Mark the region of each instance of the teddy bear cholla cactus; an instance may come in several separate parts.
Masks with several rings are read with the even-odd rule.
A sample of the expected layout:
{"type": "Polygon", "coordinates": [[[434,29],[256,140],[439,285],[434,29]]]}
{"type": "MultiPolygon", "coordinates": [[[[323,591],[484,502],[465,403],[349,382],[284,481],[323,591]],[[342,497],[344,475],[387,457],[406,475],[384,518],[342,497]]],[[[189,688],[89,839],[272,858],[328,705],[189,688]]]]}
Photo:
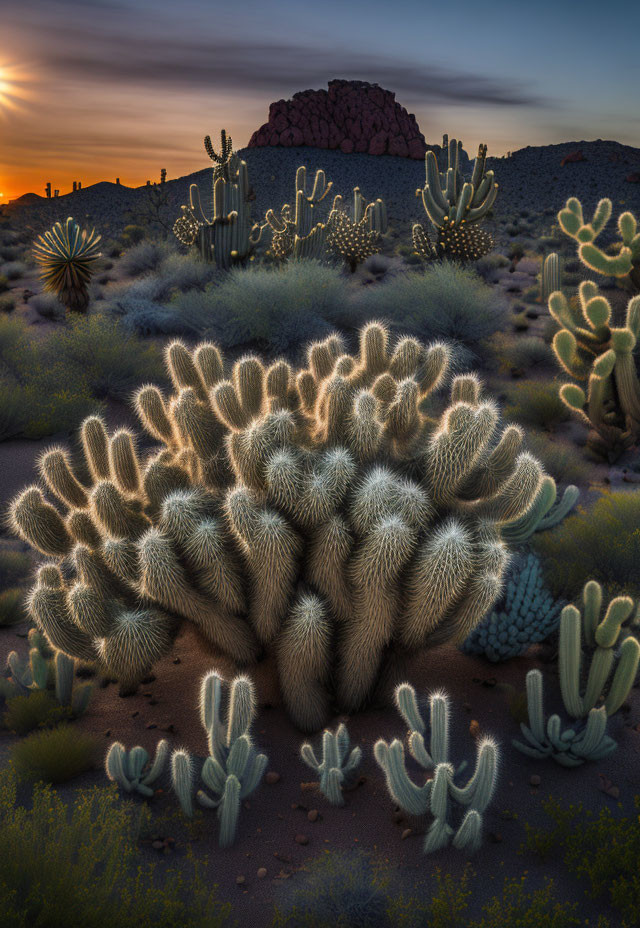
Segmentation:
{"type": "Polygon", "coordinates": [[[539,462],[520,450],[522,432],[512,425],[499,436],[495,404],[481,399],[480,382],[471,374],[453,379],[450,404],[441,415],[429,416],[432,395],[446,376],[450,350],[440,342],[427,347],[408,337],[391,346],[386,327],[373,322],[361,330],[359,352],[348,355],[338,335],[308,347],[308,366],[296,372],[282,359],[266,367],[256,356],[237,360],[228,378],[218,347],[204,342],[192,352],[178,341],[167,347],[167,362],[175,392],[166,399],[154,385],[140,389],[136,406],[146,430],[165,446],[143,462],[131,433],[121,428],[109,438],[102,420],[92,416],[82,425],[82,440],[92,483],[87,487],[74,476],[66,451],[54,447],[39,461],[43,481],[69,512],[64,518],[34,485],[11,505],[15,531],[60,564],[43,565],[30,601],[33,616],[54,646],[85,660],[98,659],[128,690],[169,647],[175,620],[190,619],[214,645],[241,664],[251,664],[263,650],[275,657],[283,700],[296,725],[309,732],[324,727],[333,704],[352,712],[391,682],[398,656],[450,640],[462,640],[498,598],[508,556],[499,528],[531,507],[542,478],[539,462]]]}

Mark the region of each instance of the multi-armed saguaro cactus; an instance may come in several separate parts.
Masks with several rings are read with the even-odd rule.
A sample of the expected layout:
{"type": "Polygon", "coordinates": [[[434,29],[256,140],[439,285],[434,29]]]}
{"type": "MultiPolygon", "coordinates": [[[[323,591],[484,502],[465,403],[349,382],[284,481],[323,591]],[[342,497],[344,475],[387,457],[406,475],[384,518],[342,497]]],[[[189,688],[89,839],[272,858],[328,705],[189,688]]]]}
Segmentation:
{"type": "Polygon", "coordinates": [[[135,403],[147,431],[163,446],[142,459],[131,432],[121,428],[110,437],[101,419],[91,416],[81,429],[90,482],[80,483],[63,448],[53,448],[39,461],[43,482],[68,512],[65,517],[32,485],[11,504],[14,530],[53,561],[41,567],[30,601],[32,615],[56,647],[85,660],[97,660],[129,690],[169,647],[176,620],[192,620],[215,647],[246,666],[261,648],[273,656],[285,705],[298,726],[311,732],[325,726],[333,703],[352,712],[379,694],[390,658],[449,640],[463,640],[498,598],[508,554],[499,530],[533,506],[543,477],[539,461],[521,450],[522,430],[511,425],[501,433],[496,405],[482,397],[480,381],[472,374],[454,377],[449,407],[430,416],[433,395],[448,373],[449,349],[442,342],[426,347],[409,337],[392,344],[386,327],[372,322],[361,331],[359,351],[350,356],[337,335],[308,347],[308,367],[295,371],[282,359],[267,367],[255,356],[241,357],[227,374],[218,347],[206,342],[192,351],[176,341],[166,351],[174,392],[167,398],[153,385],[140,389],[135,403]]]}
{"type": "Polygon", "coordinates": [[[617,225],[621,240],[605,252],[594,243],[610,220],[612,212],[612,201],[606,198],[600,200],[597,205],[591,222],[585,224],[582,205],[576,197],[568,198],[564,208],[558,214],[558,222],[563,232],[575,240],[579,246],[578,255],[583,264],[591,270],[604,275],[615,277],[628,284],[635,290],[640,290],[640,233],[636,218],[631,212],[625,211],[618,216],[617,225]]]}
{"type": "Polygon", "coordinates": [[[360,747],[356,745],[350,752],[350,740],[348,730],[342,722],[334,732],[328,729],[323,732],[321,760],[318,760],[311,744],[306,741],[301,747],[301,759],[319,775],[319,789],[332,805],[344,805],[343,788],[349,786],[360,763],[362,755],[360,747]]]}
{"type": "Polygon", "coordinates": [[[456,771],[449,759],[449,701],[447,695],[441,692],[431,694],[429,701],[430,709],[430,737],[429,750],[425,747],[424,737],[426,726],[420,712],[415,691],[409,684],[402,684],[396,691],[396,705],[410,728],[408,743],[410,753],[421,767],[435,773],[421,786],[416,785],[407,772],[403,743],[396,738],[390,745],[381,739],[375,744],[374,754],[385,775],[389,791],[394,800],[410,814],[420,816],[429,812],[434,817],[425,838],[424,851],[428,853],[438,850],[452,842],[455,847],[473,853],[480,847],[482,836],[482,815],[488,807],[497,785],[498,751],[497,743],[490,738],[482,738],[478,744],[475,772],[464,786],[456,785],[456,778],[467,766],[465,761],[456,771]],[[455,803],[467,810],[458,822],[455,818],[455,803]]]}
{"type": "Polygon", "coordinates": [[[239,166],[239,156],[233,150],[232,138],[228,136],[223,128],[220,134],[221,138],[220,151],[219,155],[215,150],[208,134],[204,139],[205,150],[215,165],[214,170],[214,182],[220,176],[230,184],[237,175],[239,166]]]}
{"type": "Polygon", "coordinates": [[[34,243],[33,250],[35,260],[42,269],[41,276],[46,291],[55,293],[63,304],[71,311],[86,312],[89,301],[88,288],[95,265],[100,257],[98,248],[101,237],[93,230],[89,233],[81,228],[72,217],[68,217],[65,223],[58,222],[34,243]]]}
{"type": "Polygon", "coordinates": [[[486,171],[487,146],[480,144],[471,178],[465,182],[459,168],[459,157],[461,145],[454,138],[448,142],[448,169],[440,174],[435,153],[429,150],[425,153],[426,182],[424,188],[416,190],[416,196],[421,196],[422,202],[435,234],[435,242],[431,241],[428,233],[420,223],[413,226],[413,241],[416,251],[426,260],[444,255],[460,261],[474,261],[491,251],[493,244],[491,236],[474,225],[487,214],[495,201],[498,190],[493,171],[486,171]]]}
{"type": "MultiPolygon", "coordinates": [[[[190,185],[190,205],[181,207],[181,215],[174,224],[173,231],[181,243],[187,245],[197,244],[202,258],[209,262],[215,262],[220,269],[227,270],[231,265],[243,262],[250,256],[254,246],[259,242],[264,226],[251,221],[251,192],[249,184],[247,163],[227,153],[228,157],[218,164],[213,173],[213,212],[210,218],[203,211],[198,185],[190,185]]],[[[205,138],[205,146],[211,157],[212,148],[205,138]]],[[[216,156],[216,160],[224,156],[216,156]]]]}
{"type": "Polygon", "coordinates": [[[610,602],[604,617],[600,619],[602,604],[602,587],[595,581],[588,581],[583,590],[583,613],[570,604],[563,609],[560,622],[559,661],[560,686],[565,709],[571,717],[588,720],[562,733],[559,715],[551,716],[545,728],[542,698],[542,675],[536,669],[527,675],[529,726],[520,725],[527,743],[513,742],[518,749],[533,757],[551,757],[564,766],[578,766],[586,760],[601,759],[614,751],[617,744],[606,734],[607,718],[618,710],[626,699],[634,682],[640,660],[640,643],[630,634],[618,645],[622,632],[629,632],[627,621],[637,624],[640,610],[634,611],[634,601],[629,597],[616,597],[610,602]],[[585,681],[583,677],[583,643],[590,657],[589,669],[585,681]],[[609,678],[617,661],[617,665],[610,683],[609,678]]]}
{"type": "Polygon", "coordinates": [[[612,325],[612,307],[593,281],[583,281],[579,288],[577,305],[558,290],[550,296],[548,305],[551,314],[561,327],[554,337],[553,348],[559,364],[576,380],[589,383],[587,393],[577,384],[565,384],[559,389],[562,400],[591,430],[587,444],[597,453],[613,461],[626,449],[634,445],[640,436],[640,381],[637,370],[637,347],[640,336],[640,296],[632,297],[627,304],[625,325],[617,328],[612,325]]]}
{"type": "Polygon", "coordinates": [[[300,258],[320,258],[324,253],[327,224],[317,220],[314,211],[318,204],[326,197],[333,186],[332,182],[327,183],[325,172],[319,168],[316,172],[312,191],[307,195],[307,175],[305,166],[300,166],[296,171],[295,194],[295,208],[293,213],[289,204],[285,204],[281,209],[278,217],[271,208],[266,214],[266,221],[272,230],[272,249],[276,257],[283,260],[289,257],[300,258]]]}
{"type": "Polygon", "coordinates": [[[365,197],[361,193],[357,186],[353,191],[354,199],[350,215],[344,206],[342,197],[338,194],[334,199],[328,222],[327,246],[343,257],[350,270],[354,272],[358,264],[379,251],[381,235],[387,232],[387,216],[384,201],[380,198],[367,204],[365,197]]]}

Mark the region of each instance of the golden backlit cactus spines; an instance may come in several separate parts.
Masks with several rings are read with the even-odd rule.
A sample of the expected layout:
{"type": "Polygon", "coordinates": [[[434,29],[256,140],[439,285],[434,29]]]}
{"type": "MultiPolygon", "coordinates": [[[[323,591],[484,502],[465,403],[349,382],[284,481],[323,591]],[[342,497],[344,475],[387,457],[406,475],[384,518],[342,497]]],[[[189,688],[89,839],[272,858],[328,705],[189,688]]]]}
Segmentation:
{"type": "Polygon", "coordinates": [[[67,451],[61,448],[50,448],[42,455],[38,463],[40,473],[49,488],[62,502],[79,509],[87,508],[89,502],[87,492],[77,479],[71,467],[69,455],[67,451]]]}
{"type": "Polygon", "coordinates": [[[410,651],[463,636],[498,596],[507,554],[498,532],[503,522],[524,517],[538,497],[541,481],[539,464],[520,452],[521,431],[499,428],[496,405],[482,398],[480,381],[468,374],[453,379],[450,405],[435,405],[434,394],[447,375],[451,350],[442,342],[427,346],[406,337],[395,344],[385,326],[373,322],[360,334],[358,350],[352,355],[337,335],[311,345],[303,371],[277,360],[268,367],[252,355],[229,366],[210,342],[192,351],[180,343],[167,357],[175,389],[165,398],[148,385],[138,394],[136,406],[156,447],[143,452],[126,429],[109,438],[104,423],[94,417],[83,428],[90,506],[84,509],[70,469],[56,483],[63,515],[34,487],[13,505],[15,528],[35,546],[64,565],[66,582],[32,599],[42,624],[68,653],[106,665],[129,692],[184,619],[193,622],[207,641],[232,661],[250,665],[263,650],[278,676],[286,707],[297,724],[308,729],[326,724],[328,711],[353,709],[384,696],[410,651]],[[148,633],[157,618],[159,638],[148,633]]]}
{"type": "Polygon", "coordinates": [[[109,460],[109,442],[105,421],[100,416],[91,416],[83,421],[81,428],[81,439],[87,464],[94,480],[110,479],[111,474],[109,460]]]}
{"type": "Polygon", "coordinates": [[[41,277],[46,291],[55,293],[66,307],[71,311],[86,312],[89,302],[88,288],[96,263],[100,257],[99,244],[101,238],[94,230],[88,232],[79,226],[71,216],[64,223],[58,222],[43,235],[39,236],[33,246],[34,257],[41,270],[41,277]]]}
{"type": "Polygon", "coordinates": [[[69,553],[73,546],[73,540],[61,515],[51,504],[46,501],[40,489],[34,485],[24,491],[12,503],[10,513],[12,527],[17,534],[44,555],[61,557],[69,553]]]}

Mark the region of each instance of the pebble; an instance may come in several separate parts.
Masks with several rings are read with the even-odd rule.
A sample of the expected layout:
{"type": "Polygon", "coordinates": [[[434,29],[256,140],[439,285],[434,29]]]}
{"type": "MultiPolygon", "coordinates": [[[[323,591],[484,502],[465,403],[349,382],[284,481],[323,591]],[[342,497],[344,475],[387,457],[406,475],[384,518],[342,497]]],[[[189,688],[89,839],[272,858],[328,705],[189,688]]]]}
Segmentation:
{"type": "Polygon", "coordinates": [[[109,729],[105,731],[104,734],[105,737],[109,737],[111,734],[111,729],[109,729]]]}
{"type": "Polygon", "coordinates": [[[302,834],[299,834],[295,836],[295,842],[300,845],[306,845],[310,842],[307,836],[302,834]]]}
{"type": "Polygon", "coordinates": [[[309,822],[316,822],[319,816],[319,811],[315,809],[311,809],[307,814],[307,818],[309,822]]]}
{"type": "Polygon", "coordinates": [[[236,883],[237,885],[241,885],[245,884],[246,880],[244,876],[245,875],[238,875],[236,878],[236,883]]]}
{"type": "Polygon", "coordinates": [[[157,724],[155,723],[150,723],[145,727],[149,730],[155,729],[157,728],[157,724]]]}
{"type": "Polygon", "coordinates": [[[401,839],[404,840],[408,838],[413,834],[413,830],[411,828],[407,828],[402,831],[401,839]]]}
{"type": "Polygon", "coordinates": [[[139,714],[139,710],[135,710],[131,715],[131,718],[136,718],[139,714]]]}
{"type": "Polygon", "coordinates": [[[152,847],[155,849],[160,850],[164,848],[164,842],[161,840],[154,840],[152,843],[152,847]]]}
{"type": "Polygon", "coordinates": [[[256,874],[258,879],[264,879],[267,875],[267,869],[264,867],[262,867],[257,870],[257,874],[256,874]]]}
{"type": "Polygon", "coordinates": [[[480,732],[480,726],[477,720],[472,719],[469,726],[469,732],[472,738],[477,738],[480,732]]]}
{"type": "Polygon", "coordinates": [[[265,777],[265,782],[271,785],[275,784],[279,782],[281,778],[280,774],[274,771],[268,771],[265,777]]]}
{"type": "Polygon", "coordinates": [[[173,659],[173,664],[176,665],[180,664],[181,663],[181,659],[178,657],[177,657],[173,659]]]}
{"type": "Polygon", "coordinates": [[[540,786],[541,782],[541,778],[539,775],[535,774],[530,777],[530,785],[534,787],[536,787],[540,786]]]}
{"type": "Polygon", "coordinates": [[[156,681],[156,677],[154,674],[150,674],[141,680],[141,684],[144,685],[148,685],[156,681]]]}

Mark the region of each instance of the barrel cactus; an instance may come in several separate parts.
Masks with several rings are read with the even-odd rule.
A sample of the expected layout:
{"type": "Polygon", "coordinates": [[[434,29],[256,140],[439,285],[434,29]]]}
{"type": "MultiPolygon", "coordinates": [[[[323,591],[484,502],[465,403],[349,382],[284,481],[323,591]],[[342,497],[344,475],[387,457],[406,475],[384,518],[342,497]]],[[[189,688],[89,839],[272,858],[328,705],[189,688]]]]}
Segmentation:
{"type": "Polygon", "coordinates": [[[508,554],[500,529],[526,512],[536,499],[543,477],[539,461],[521,450],[522,430],[512,425],[500,432],[498,409],[481,395],[481,383],[473,374],[454,377],[445,409],[435,407],[435,393],[447,376],[450,348],[439,342],[427,347],[408,337],[392,345],[386,327],[372,322],[361,331],[358,352],[350,355],[338,335],[309,346],[306,367],[296,371],[282,359],[268,366],[255,356],[242,357],[227,371],[217,346],[205,342],[192,351],[178,341],[168,345],[166,359],[174,390],[167,398],[154,385],[141,388],[135,402],[144,428],[161,446],[142,456],[133,433],[122,428],[109,435],[102,419],[90,416],[80,430],[90,481],[79,481],[65,449],[54,447],[40,458],[41,478],[58,505],[50,503],[39,486],[28,487],[11,505],[13,529],[51,560],[41,566],[29,601],[32,616],[56,649],[99,663],[129,692],[168,649],[179,621],[191,620],[214,647],[248,669],[262,654],[272,656],[284,703],[293,721],[306,732],[323,728],[335,707],[351,712],[392,692],[405,657],[424,647],[463,640],[499,597],[508,554]]]}

